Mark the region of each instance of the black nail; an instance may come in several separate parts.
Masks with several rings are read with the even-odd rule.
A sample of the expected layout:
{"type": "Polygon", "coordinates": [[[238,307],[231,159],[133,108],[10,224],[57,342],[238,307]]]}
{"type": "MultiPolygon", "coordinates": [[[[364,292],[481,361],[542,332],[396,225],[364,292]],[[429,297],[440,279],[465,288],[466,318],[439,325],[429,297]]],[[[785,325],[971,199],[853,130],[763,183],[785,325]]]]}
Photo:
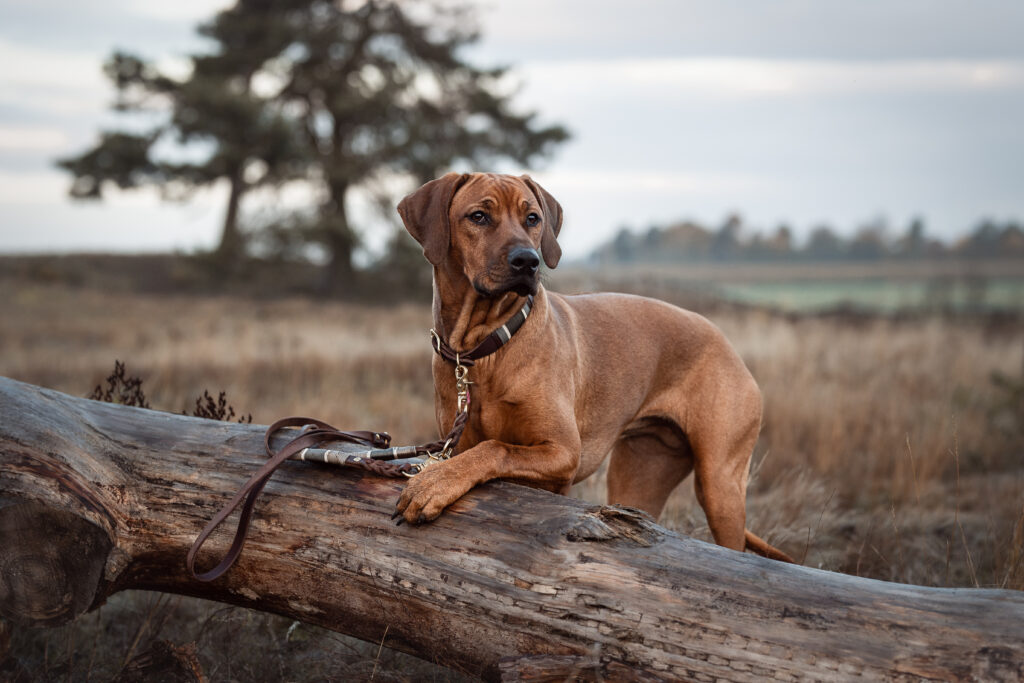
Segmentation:
{"type": "Polygon", "coordinates": [[[400,526],[405,521],[404,518],[399,518],[397,522],[396,521],[396,526],[400,526]]]}
{"type": "Polygon", "coordinates": [[[391,517],[392,521],[393,520],[401,516],[402,513],[396,509],[396,510],[391,517]]]}
{"type": "Polygon", "coordinates": [[[426,522],[427,521],[424,515],[424,514],[421,513],[417,518],[417,524],[421,524],[426,522]]]}

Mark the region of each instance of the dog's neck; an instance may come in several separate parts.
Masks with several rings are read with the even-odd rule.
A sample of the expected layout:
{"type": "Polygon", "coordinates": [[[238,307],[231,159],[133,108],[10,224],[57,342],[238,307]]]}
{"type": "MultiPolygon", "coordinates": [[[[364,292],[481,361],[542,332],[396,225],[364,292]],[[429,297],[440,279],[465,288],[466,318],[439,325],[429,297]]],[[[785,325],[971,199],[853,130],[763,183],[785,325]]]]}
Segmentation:
{"type": "Polygon", "coordinates": [[[440,268],[435,268],[433,284],[433,319],[435,330],[456,350],[467,351],[475,347],[490,333],[505,323],[522,308],[525,298],[510,291],[498,297],[484,297],[461,275],[454,277],[440,268]]]}

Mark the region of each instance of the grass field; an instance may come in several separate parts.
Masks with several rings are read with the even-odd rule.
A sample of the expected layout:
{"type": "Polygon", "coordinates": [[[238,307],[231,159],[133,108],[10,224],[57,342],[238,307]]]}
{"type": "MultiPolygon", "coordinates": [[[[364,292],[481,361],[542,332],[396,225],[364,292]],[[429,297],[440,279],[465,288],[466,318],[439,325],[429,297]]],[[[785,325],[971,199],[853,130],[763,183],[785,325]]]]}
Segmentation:
{"type": "MultiPolygon", "coordinates": [[[[748,499],[749,527],[810,566],[880,579],[939,586],[980,586],[1024,589],[1024,323],[1019,316],[919,314],[911,317],[794,315],[753,308],[718,305],[711,296],[651,279],[633,279],[628,287],[701,309],[731,338],[761,386],[767,406],[748,499]]],[[[405,444],[434,438],[427,305],[404,305],[388,309],[299,299],[268,301],[236,298],[135,295],[0,280],[0,373],[84,397],[108,374],[116,358],[127,362],[129,373],[141,376],[152,407],[177,412],[189,409],[204,389],[225,391],[236,410],[263,424],[285,415],[308,414],[347,428],[387,429],[405,444]]],[[[168,638],[179,644],[195,642],[204,670],[214,680],[261,680],[267,676],[292,680],[450,680],[458,674],[280,618],[189,599],[125,593],[72,626],[45,631],[14,631],[6,673],[23,679],[107,680],[154,638],[168,638]]],[[[707,528],[687,480],[673,496],[660,523],[706,540],[707,528]]],[[[602,288],[608,282],[571,272],[554,283],[561,291],[602,288]]],[[[601,473],[575,488],[575,495],[596,501],[604,499],[601,473]]]]}

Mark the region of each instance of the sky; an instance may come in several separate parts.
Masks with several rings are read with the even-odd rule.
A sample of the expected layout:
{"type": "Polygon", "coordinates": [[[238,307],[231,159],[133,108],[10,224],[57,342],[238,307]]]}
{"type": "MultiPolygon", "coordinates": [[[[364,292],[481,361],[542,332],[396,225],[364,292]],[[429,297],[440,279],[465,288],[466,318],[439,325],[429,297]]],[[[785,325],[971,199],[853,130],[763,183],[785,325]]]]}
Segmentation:
{"type": "MultiPolygon", "coordinates": [[[[690,219],[715,227],[735,212],[754,228],[768,231],[785,222],[799,239],[824,222],[847,234],[866,223],[886,224],[895,235],[919,215],[932,235],[952,240],[984,218],[1005,221],[1024,217],[1024,2],[981,0],[772,0],[477,0],[482,39],[466,53],[478,66],[509,65],[518,83],[517,105],[568,127],[574,137],[549,160],[533,168],[478,169],[532,173],[561,203],[566,216],[560,243],[569,259],[581,257],[626,225],[638,229],[690,219]]],[[[102,203],[78,203],[67,198],[68,176],[54,167],[53,159],[81,152],[117,120],[108,110],[114,93],[101,74],[101,63],[116,48],[138,53],[178,69],[186,55],[204,48],[193,27],[227,3],[215,0],[0,0],[0,252],[143,251],[203,249],[215,245],[227,195],[227,187],[215,187],[183,205],[161,202],[154,192],[111,193],[102,203]]],[[[365,221],[369,246],[382,243],[388,227],[359,208],[354,212],[365,221]]],[[[286,200],[299,205],[310,199],[299,193],[286,200]]]]}

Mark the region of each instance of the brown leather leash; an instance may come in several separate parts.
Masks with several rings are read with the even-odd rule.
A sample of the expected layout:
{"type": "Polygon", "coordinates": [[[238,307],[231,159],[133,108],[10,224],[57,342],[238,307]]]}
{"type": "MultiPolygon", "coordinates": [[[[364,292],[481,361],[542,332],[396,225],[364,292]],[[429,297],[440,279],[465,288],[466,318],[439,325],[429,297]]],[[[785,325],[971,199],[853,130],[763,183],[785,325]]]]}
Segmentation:
{"type": "Polygon", "coordinates": [[[397,477],[413,477],[430,464],[453,457],[469,417],[469,381],[466,377],[469,368],[479,359],[496,351],[507,343],[526,320],[534,303],[531,295],[519,311],[503,326],[489,335],[473,349],[463,355],[456,351],[431,329],[432,346],[439,355],[454,363],[458,404],[452,427],[444,439],[419,446],[390,447],[391,437],[387,432],[355,431],[342,431],[322,421],[305,417],[291,417],[280,419],[269,426],[264,436],[264,447],[269,459],[249,479],[234,496],[207,524],[197,537],[187,554],[186,565],[189,572],[195,579],[206,582],[214,580],[224,574],[236,561],[244,546],[256,500],[275,470],[286,460],[312,461],[362,469],[380,476],[397,477]],[[195,562],[199,551],[208,538],[241,503],[242,507],[233,541],[225,555],[215,567],[205,572],[196,573],[195,562]],[[303,428],[302,432],[275,453],[271,445],[272,436],[284,428],[303,428]],[[345,452],[321,447],[340,442],[362,444],[373,448],[360,452],[345,452]]]}

